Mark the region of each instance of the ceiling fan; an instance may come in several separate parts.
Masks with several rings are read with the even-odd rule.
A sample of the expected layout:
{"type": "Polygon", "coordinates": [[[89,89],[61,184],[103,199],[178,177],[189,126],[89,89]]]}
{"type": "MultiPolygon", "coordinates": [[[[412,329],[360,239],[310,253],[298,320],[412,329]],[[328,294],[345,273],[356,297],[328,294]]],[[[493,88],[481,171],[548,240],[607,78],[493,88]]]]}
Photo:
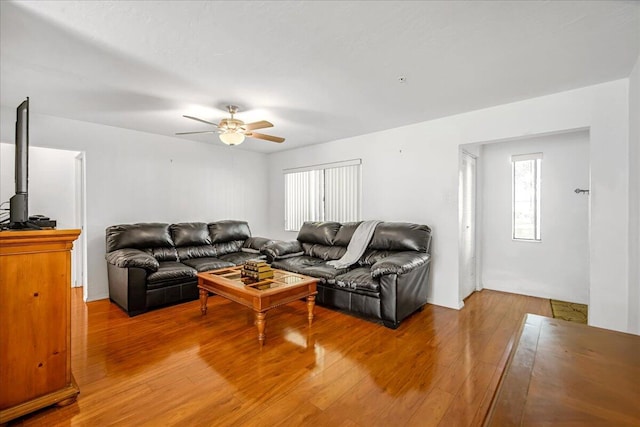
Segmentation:
{"type": "Polygon", "coordinates": [[[195,117],[187,115],[183,115],[183,117],[214,126],[218,129],[214,130],[206,131],[177,132],[176,135],[196,134],[205,133],[218,133],[221,141],[226,144],[231,146],[240,144],[244,141],[246,137],[265,140],[278,143],[282,143],[286,140],[280,137],[254,132],[254,130],[273,127],[273,124],[267,121],[260,121],[246,124],[241,120],[234,118],[234,116],[238,111],[238,107],[234,105],[228,105],[226,108],[230,114],[231,118],[224,118],[217,124],[195,117]]]}

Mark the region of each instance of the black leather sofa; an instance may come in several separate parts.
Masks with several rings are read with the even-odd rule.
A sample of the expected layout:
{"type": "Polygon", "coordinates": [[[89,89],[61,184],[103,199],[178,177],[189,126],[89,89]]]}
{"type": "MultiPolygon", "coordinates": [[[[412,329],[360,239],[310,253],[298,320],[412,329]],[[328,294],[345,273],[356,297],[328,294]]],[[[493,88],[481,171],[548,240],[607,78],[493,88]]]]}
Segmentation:
{"type": "Polygon", "coordinates": [[[427,300],[431,254],[431,229],[425,225],[384,222],[378,224],[364,254],[357,263],[348,268],[340,269],[327,265],[327,261],[339,259],[343,256],[355,230],[360,223],[306,222],[300,229],[297,240],[271,243],[262,249],[272,267],[319,278],[317,303],[379,322],[392,329],[397,328],[402,320],[423,307],[427,300]]]}
{"type": "Polygon", "coordinates": [[[207,224],[198,222],[172,224],[160,223],[147,223],[116,225],[106,228],[106,254],[110,299],[131,316],[143,313],[150,308],[198,298],[197,277],[198,272],[242,264],[249,259],[264,259],[260,251],[263,246],[274,241],[259,237],[252,237],[248,224],[243,221],[224,220],[207,224]]]}

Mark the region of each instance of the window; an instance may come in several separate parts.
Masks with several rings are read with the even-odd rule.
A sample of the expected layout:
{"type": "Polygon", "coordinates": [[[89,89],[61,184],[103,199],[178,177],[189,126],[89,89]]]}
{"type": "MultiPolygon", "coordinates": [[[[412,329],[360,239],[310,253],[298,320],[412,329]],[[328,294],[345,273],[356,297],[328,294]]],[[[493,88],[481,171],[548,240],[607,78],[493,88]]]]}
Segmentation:
{"type": "Polygon", "coordinates": [[[541,241],[540,220],[540,194],[542,153],[533,153],[535,154],[515,155],[511,157],[512,165],[512,188],[513,192],[512,209],[512,235],[513,239],[520,240],[541,241]]]}
{"type": "Polygon", "coordinates": [[[298,231],[305,221],[328,221],[347,222],[360,220],[360,175],[361,159],[294,169],[284,169],[285,187],[285,231],[298,231]]]}

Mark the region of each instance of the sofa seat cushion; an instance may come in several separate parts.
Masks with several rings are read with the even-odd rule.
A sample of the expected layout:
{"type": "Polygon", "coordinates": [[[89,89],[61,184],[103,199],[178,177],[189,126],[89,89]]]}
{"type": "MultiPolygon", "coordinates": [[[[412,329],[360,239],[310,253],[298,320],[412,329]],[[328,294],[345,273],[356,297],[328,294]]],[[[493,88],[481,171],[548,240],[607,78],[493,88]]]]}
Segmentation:
{"type": "Polygon", "coordinates": [[[277,260],[270,265],[274,268],[284,270],[317,278],[324,279],[324,281],[333,281],[336,276],[346,273],[348,269],[337,269],[331,266],[327,265],[327,262],[321,259],[304,255],[301,256],[277,260]]]}
{"type": "Polygon", "coordinates": [[[257,237],[253,236],[246,239],[242,247],[243,250],[248,249],[247,252],[259,253],[264,247],[271,244],[275,242],[275,240],[262,237],[257,237]]]}
{"type": "Polygon", "coordinates": [[[244,264],[247,260],[251,260],[258,259],[263,260],[267,257],[258,253],[235,252],[237,253],[231,253],[220,256],[220,259],[234,264],[235,265],[239,265],[244,264]]]}
{"type": "Polygon", "coordinates": [[[318,258],[303,255],[301,256],[293,257],[284,259],[280,259],[275,261],[271,264],[272,268],[284,270],[300,274],[304,274],[303,270],[326,262],[318,258]]]}
{"type": "Polygon", "coordinates": [[[214,247],[210,245],[202,245],[198,246],[191,246],[181,247],[177,248],[177,253],[181,262],[185,263],[185,260],[193,259],[198,258],[215,257],[218,255],[214,247]]]}
{"type": "Polygon", "coordinates": [[[349,270],[346,268],[336,269],[335,267],[329,266],[324,262],[313,266],[302,269],[301,275],[302,274],[309,276],[323,279],[326,281],[331,282],[339,275],[346,273],[349,270]]]}
{"type": "Polygon", "coordinates": [[[317,244],[303,243],[302,245],[305,255],[326,260],[336,260],[341,258],[346,252],[346,247],[336,246],[329,246],[317,244]]]}
{"type": "Polygon", "coordinates": [[[362,267],[354,269],[336,277],[335,279],[334,286],[336,288],[372,296],[379,296],[380,290],[380,284],[378,279],[374,279],[371,275],[371,271],[369,267],[362,267]]]}
{"type": "Polygon", "coordinates": [[[160,262],[158,270],[152,273],[147,276],[147,289],[155,289],[182,283],[191,279],[195,280],[197,271],[191,267],[175,261],[169,261],[165,262],[160,262]]]}
{"type": "Polygon", "coordinates": [[[236,265],[231,262],[213,257],[204,257],[202,258],[194,258],[182,261],[183,263],[199,272],[208,271],[228,267],[236,265]]]}

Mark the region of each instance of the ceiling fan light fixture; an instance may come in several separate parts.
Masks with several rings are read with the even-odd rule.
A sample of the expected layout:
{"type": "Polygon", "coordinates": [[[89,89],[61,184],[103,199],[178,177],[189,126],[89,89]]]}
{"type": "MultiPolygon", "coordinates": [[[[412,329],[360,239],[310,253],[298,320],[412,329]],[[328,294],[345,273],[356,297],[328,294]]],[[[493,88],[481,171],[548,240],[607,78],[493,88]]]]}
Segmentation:
{"type": "Polygon", "coordinates": [[[244,142],[245,138],[245,134],[232,131],[225,131],[219,135],[220,140],[224,143],[231,146],[238,145],[244,142]]]}
{"type": "Polygon", "coordinates": [[[280,143],[284,142],[285,138],[254,132],[257,129],[261,129],[273,127],[273,124],[265,120],[249,123],[233,118],[238,110],[238,106],[227,106],[230,116],[229,118],[223,118],[218,124],[192,116],[184,115],[183,117],[213,126],[218,129],[211,131],[178,132],[177,135],[209,133],[218,133],[221,141],[225,144],[231,146],[238,145],[244,142],[246,137],[280,143]]]}

